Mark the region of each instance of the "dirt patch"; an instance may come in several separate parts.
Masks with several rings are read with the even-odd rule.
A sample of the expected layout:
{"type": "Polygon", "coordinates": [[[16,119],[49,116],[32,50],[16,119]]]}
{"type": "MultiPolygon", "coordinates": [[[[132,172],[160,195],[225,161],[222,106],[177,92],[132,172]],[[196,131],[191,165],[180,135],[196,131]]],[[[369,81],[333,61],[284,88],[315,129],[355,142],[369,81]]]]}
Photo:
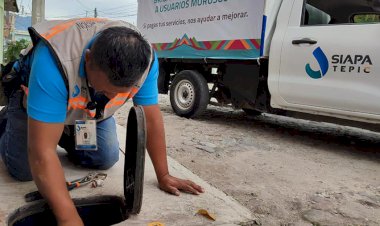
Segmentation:
{"type": "MultiPolygon", "coordinates": [[[[256,117],[248,117],[241,111],[236,111],[227,108],[211,107],[201,116],[195,120],[180,118],[173,113],[167,96],[160,96],[160,102],[165,122],[168,154],[214,186],[233,197],[259,217],[263,225],[380,225],[380,155],[380,134],[364,130],[324,123],[320,123],[277,116],[267,115],[256,117]]],[[[126,107],[115,114],[119,124],[125,125],[126,107]]]]}

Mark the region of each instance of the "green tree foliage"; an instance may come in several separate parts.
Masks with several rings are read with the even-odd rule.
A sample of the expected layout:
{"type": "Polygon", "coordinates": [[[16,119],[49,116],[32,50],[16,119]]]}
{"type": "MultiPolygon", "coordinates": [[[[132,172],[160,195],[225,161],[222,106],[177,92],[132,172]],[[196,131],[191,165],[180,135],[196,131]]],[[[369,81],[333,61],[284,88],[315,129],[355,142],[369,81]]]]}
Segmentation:
{"type": "Polygon", "coordinates": [[[20,52],[23,49],[27,48],[30,43],[29,41],[25,39],[21,39],[21,40],[9,43],[4,53],[4,62],[7,63],[15,60],[19,58],[20,52]]]}
{"type": "Polygon", "coordinates": [[[355,15],[354,18],[354,22],[357,23],[376,23],[380,22],[380,15],[378,14],[363,14],[361,15],[355,15]]]}

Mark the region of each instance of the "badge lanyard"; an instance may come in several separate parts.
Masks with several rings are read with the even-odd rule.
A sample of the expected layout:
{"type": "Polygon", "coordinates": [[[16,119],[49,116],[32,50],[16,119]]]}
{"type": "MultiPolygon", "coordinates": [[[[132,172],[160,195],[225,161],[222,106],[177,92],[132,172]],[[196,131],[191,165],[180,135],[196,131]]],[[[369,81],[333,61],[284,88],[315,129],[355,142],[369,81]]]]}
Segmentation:
{"type": "Polygon", "coordinates": [[[97,149],[97,145],[96,120],[90,119],[86,120],[76,120],[75,123],[75,140],[76,150],[89,150],[96,151],[97,149]]]}
{"type": "MultiPolygon", "coordinates": [[[[75,149],[77,150],[96,151],[97,149],[97,124],[96,120],[92,119],[89,119],[89,117],[87,113],[86,115],[86,120],[76,120],[75,123],[75,149]]],[[[89,90],[91,99],[93,99],[93,93],[91,93],[91,88],[90,88],[87,83],[87,86],[89,90]]],[[[95,107],[96,106],[96,102],[88,102],[90,103],[94,103],[95,107]]],[[[90,109],[88,110],[92,110],[94,109],[90,109]]]]}

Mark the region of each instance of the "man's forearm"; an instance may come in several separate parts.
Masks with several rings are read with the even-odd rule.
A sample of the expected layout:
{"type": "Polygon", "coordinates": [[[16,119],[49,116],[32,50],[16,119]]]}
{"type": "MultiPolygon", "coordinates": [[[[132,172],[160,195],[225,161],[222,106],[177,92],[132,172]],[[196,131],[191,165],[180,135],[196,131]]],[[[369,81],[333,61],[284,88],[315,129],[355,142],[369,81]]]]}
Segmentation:
{"type": "Polygon", "coordinates": [[[77,214],[75,207],[69,195],[65,182],[64,173],[57,155],[55,150],[46,150],[42,151],[34,150],[29,150],[29,160],[33,177],[36,184],[40,192],[43,196],[48,202],[54,213],[58,221],[65,221],[69,220],[72,216],[77,214]],[[42,155],[37,153],[45,153],[42,155]]]}
{"type": "Polygon", "coordinates": [[[63,124],[57,124],[40,122],[29,118],[28,121],[28,153],[29,161],[33,178],[42,196],[47,200],[57,219],[58,225],[64,225],[68,222],[72,225],[83,225],[80,218],[70,197],[66,185],[63,170],[56,152],[57,145],[63,130],[63,124]]]}
{"type": "Polygon", "coordinates": [[[147,149],[155,169],[156,174],[158,180],[169,173],[168,168],[165,137],[164,125],[162,116],[158,105],[154,105],[152,106],[145,106],[144,109],[146,117],[147,133],[147,149]]]}

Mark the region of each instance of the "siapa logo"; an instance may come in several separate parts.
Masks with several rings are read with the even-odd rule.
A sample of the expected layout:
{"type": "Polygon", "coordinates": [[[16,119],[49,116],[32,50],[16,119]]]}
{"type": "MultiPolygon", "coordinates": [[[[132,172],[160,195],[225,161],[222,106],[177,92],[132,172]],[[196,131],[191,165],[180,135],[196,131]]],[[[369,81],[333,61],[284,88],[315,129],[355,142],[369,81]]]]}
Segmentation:
{"type": "MultiPolygon", "coordinates": [[[[361,55],[357,54],[355,55],[340,55],[336,54],[331,57],[331,65],[333,72],[350,73],[367,74],[371,73],[371,68],[373,65],[372,61],[369,55],[361,55]]],[[[312,52],[317,61],[321,69],[316,71],[311,68],[309,62],[306,66],[306,71],[309,76],[314,79],[321,79],[326,75],[329,70],[330,64],[328,59],[326,55],[320,47],[318,47],[312,52]]]]}
{"type": "Polygon", "coordinates": [[[350,73],[363,73],[367,74],[371,73],[371,69],[373,65],[372,61],[369,55],[333,55],[332,58],[333,71],[335,72],[350,73]]]}
{"type": "Polygon", "coordinates": [[[319,47],[314,50],[313,54],[319,64],[320,68],[321,69],[316,71],[312,69],[309,63],[306,66],[306,71],[309,76],[314,79],[319,79],[323,77],[327,74],[329,67],[329,62],[325,54],[321,48],[319,47]]]}
{"type": "Polygon", "coordinates": [[[75,85],[74,90],[72,94],[72,96],[73,98],[78,96],[80,94],[80,90],[78,86],[79,85],[75,85]]]}

